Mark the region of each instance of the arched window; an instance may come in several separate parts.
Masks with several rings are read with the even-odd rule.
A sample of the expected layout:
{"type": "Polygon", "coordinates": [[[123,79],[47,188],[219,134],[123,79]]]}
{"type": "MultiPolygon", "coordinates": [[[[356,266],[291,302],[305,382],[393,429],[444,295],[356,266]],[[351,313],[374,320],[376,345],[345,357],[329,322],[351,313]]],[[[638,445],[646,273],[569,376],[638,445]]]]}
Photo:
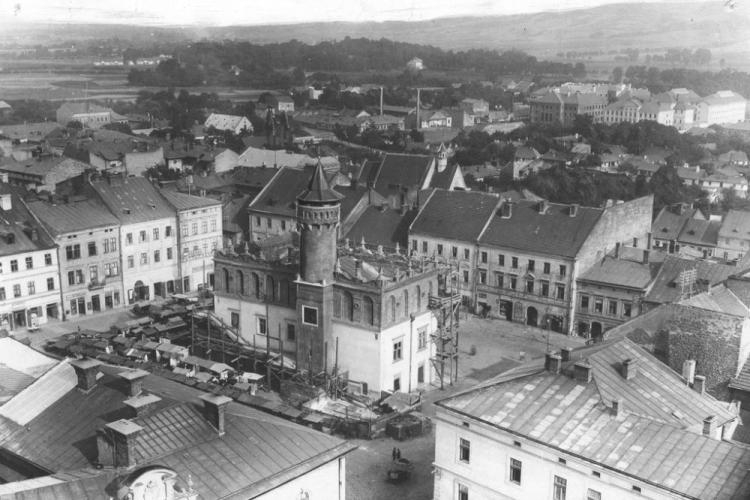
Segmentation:
{"type": "Polygon", "coordinates": [[[417,312],[421,311],[421,287],[418,285],[416,288],[416,304],[417,312]]]}
{"type": "Polygon", "coordinates": [[[409,315],[409,295],[408,290],[404,290],[403,294],[404,308],[404,313],[407,318],[409,315]]]}
{"type": "Polygon", "coordinates": [[[231,277],[230,273],[228,269],[224,268],[223,271],[223,276],[224,280],[225,290],[227,293],[231,293],[231,277]]]}
{"type": "Polygon", "coordinates": [[[390,298],[391,322],[395,322],[396,320],[396,300],[395,296],[391,296],[390,298]]]}
{"type": "Polygon", "coordinates": [[[236,274],[237,274],[237,278],[236,285],[237,287],[236,292],[241,295],[245,295],[245,289],[244,276],[243,272],[238,270],[236,274]]]}
{"type": "Polygon", "coordinates": [[[353,321],[354,306],[353,305],[353,298],[352,294],[345,290],[342,295],[342,302],[341,306],[343,318],[349,321],[353,321]]]}
{"type": "Polygon", "coordinates": [[[276,294],[275,281],[272,276],[268,275],[266,277],[266,301],[276,301],[276,294]]]}
{"type": "Polygon", "coordinates": [[[365,296],[363,300],[363,318],[365,323],[369,325],[375,325],[374,318],[374,303],[370,297],[365,296]]]}
{"type": "Polygon", "coordinates": [[[251,276],[252,282],[252,292],[255,296],[256,298],[260,298],[261,294],[261,287],[259,275],[253,272],[251,276]]]}

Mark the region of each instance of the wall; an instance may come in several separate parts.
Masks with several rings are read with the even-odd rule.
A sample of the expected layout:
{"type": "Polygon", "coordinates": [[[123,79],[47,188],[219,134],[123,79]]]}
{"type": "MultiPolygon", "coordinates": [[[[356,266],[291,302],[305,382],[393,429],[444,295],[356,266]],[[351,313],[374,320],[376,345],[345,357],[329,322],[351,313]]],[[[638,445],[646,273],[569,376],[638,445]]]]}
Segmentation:
{"type": "Polygon", "coordinates": [[[135,176],[142,176],[146,170],[154,166],[164,164],[164,154],[162,146],[150,151],[143,152],[139,151],[127,153],[125,155],[124,164],[128,175],[135,176]]]}
{"type": "Polygon", "coordinates": [[[122,258],[121,266],[123,270],[123,284],[125,291],[125,299],[131,304],[130,295],[136,282],[140,281],[149,287],[150,298],[154,297],[154,284],[170,282],[179,279],[179,259],[176,234],[177,228],[175,216],[135,224],[121,225],[120,235],[122,258]],[[146,231],[146,241],[140,243],[139,238],[141,229],[146,231]],[[148,260],[148,264],[140,264],[141,253],[146,253],[148,260]],[[153,240],[153,229],[159,228],[159,240],[153,240]],[[158,249],[160,257],[159,263],[154,262],[154,253],[158,249]],[[128,256],[133,256],[133,268],[128,267],[128,256]],[[128,245],[127,238],[128,233],[132,234],[132,243],[128,245]],[[166,232],[167,226],[171,227],[171,236],[167,237],[166,232]],[[168,258],[168,248],[172,249],[172,259],[168,258]]]}
{"type": "Polygon", "coordinates": [[[218,200],[215,206],[202,207],[178,212],[179,236],[179,243],[180,277],[184,280],[187,276],[189,283],[189,290],[196,290],[198,286],[202,284],[207,286],[209,282],[209,275],[214,273],[213,252],[222,246],[223,231],[221,206],[218,200]]]}
{"type": "Polygon", "coordinates": [[[254,498],[258,500],[300,499],[305,500],[346,500],[346,494],[346,461],[345,457],[341,457],[277,487],[269,492],[254,498]]]}
{"type": "Polygon", "coordinates": [[[58,316],[60,313],[60,286],[58,272],[58,265],[56,248],[32,251],[3,256],[0,260],[2,267],[2,273],[0,273],[0,287],[5,289],[5,300],[0,300],[0,329],[10,329],[14,322],[10,316],[16,311],[24,311],[26,327],[29,323],[29,309],[38,308],[38,318],[39,324],[45,324],[48,320],[46,306],[52,304],[57,304],[58,316]],[[33,268],[28,271],[25,266],[25,258],[30,256],[33,260],[33,268]],[[18,260],[18,272],[11,272],[10,260],[18,260]],[[20,285],[21,297],[14,297],[13,286],[17,284],[20,285]],[[34,282],[35,291],[34,295],[29,295],[28,282],[34,282]],[[54,282],[54,290],[47,290],[47,281],[50,277],[54,282]],[[50,265],[45,265],[45,254],[49,254],[52,260],[50,265]]]}

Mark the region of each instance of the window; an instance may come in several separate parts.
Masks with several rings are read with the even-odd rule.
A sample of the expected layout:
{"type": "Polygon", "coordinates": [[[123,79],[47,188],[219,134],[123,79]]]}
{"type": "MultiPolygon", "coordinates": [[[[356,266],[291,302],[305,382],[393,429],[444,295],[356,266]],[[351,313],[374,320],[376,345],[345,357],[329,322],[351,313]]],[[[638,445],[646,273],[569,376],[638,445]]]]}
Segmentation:
{"type": "Polygon", "coordinates": [[[129,269],[132,269],[134,266],[134,256],[131,255],[127,257],[127,264],[129,269]]]}
{"type": "Polygon", "coordinates": [[[586,310],[587,311],[589,307],[589,296],[585,295],[581,295],[580,302],[580,306],[582,310],[586,310]]]}
{"type": "Polygon", "coordinates": [[[159,228],[157,227],[158,228],[153,228],[153,240],[159,240],[159,228]]]}
{"type": "Polygon", "coordinates": [[[545,262],[543,265],[543,273],[546,274],[550,274],[551,270],[551,266],[549,262],[545,262]]]}
{"type": "Polygon", "coordinates": [[[518,267],[518,258],[516,257],[512,257],[511,262],[511,267],[515,269],[519,268],[518,267]]]}
{"type": "MultiPolygon", "coordinates": [[[[201,232],[203,233],[207,233],[208,231],[208,221],[206,220],[202,220],[201,223],[201,232]]],[[[282,229],[284,229],[283,224],[282,225],[282,229]]]]}
{"type": "Polygon", "coordinates": [[[452,251],[452,256],[453,258],[457,258],[458,254],[458,247],[454,246],[452,246],[451,253],[452,251]]]}
{"type": "Polygon", "coordinates": [[[97,255],[97,250],[96,243],[94,242],[89,242],[88,245],[88,254],[89,256],[93,256],[97,255]]]}
{"type": "Polygon", "coordinates": [[[418,240],[415,239],[411,241],[412,249],[415,252],[419,251],[418,250],[418,240]]]}
{"type": "Polygon", "coordinates": [[[11,272],[17,272],[18,270],[18,261],[14,259],[10,261],[11,272]]]}
{"type": "Polygon", "coordinates": [[[21,296],[21,288],[20,284],[17,284],[13,285],[13,294],[15,298],[17,298],[21,296]]]}
{"type": "Polygon", "coordinates": [[[463,273],[463,281],[464,283],[468,283],[469,281],[469,272],[468,270],[464,270],[463,273]]]}
{"type": "Polygon", "coordinates": [[[424,327],[420,327],[418,330],[418,349],[421,350],[426,348],[427,344],[427,328],[425,325],[424,327]]]}
{"type": "Polygon", "coordinates": [[[633,484],[632,489],[634,492],[641,493],[641,488],[638,486],[634,485],[633,484]]]}
{"type": "Polygon", "coordinates": [[[133,237],[132,233],[127,233],[126,236],[126,244],[129,245],[133,244],[133,237]]]}
{"type": "Polygon", "coordinates": [[[240,325],[240,317],[238,312],[231,312],[230,317],[231,328],[232,327],[238,329],[240,325]]]}
{"type": "Polygon", "coordinates": [[[395,392],[400,391],[400,376],[395,376],[393,382],[393,391],[395,392]]]}
{"type": "Polygon", "coordinates": [[[529,259],[528,264],[528,271],[533,272],[535,269],[535,260],[531,259],[529,259]]]}
{"type": "Polygon", "coordinates": [[[266,221],[266,225],[268,229],[271,229],[272,227],[272,220],[271,218],[267,218],[266,221]]]}
{"type": "Polygon", "coordinates": [[[603,299],[599,297],[596,297],[594,303],[594,309],[596,313],[602,313],[603,311],[603,299]]]}
{"type": "Polygon", "coordinates": [[[616,300],[609,300],[608,307],[609,305],[608,310],[609,314],[613,316],[617,314],[617,304],[618,304],[616,300]]]}
{"type": "Polygon", "coordinates": [[[103,267],[104,267],[104,273],[105,277],[117,276],[118,274],[118,264],[117,262],[114,262],[110,263],[105,263],[103,267]]]}
{"type": "Polygon", "coordinates": [[[561,277],[565,277],[566,275],[566,266],[564,265],[560,265],[559,268],[559,274],[561,277]]]}
{"type": "Polygon", "coordinates": [[[35,293],[35,283],[34,281],[30,281],[27,283],[28,293],[30,295],[34,295],[35,293]]]}
{"type": "Polygon", "coordinates": [[[256,217],[256,226],[260,227],[261,225],[261,217],[257,216],[256,217]]]}
{"type": "Polygon", "coordinates": [[[437,254],[441,256],[443,255],[443,246],[442,244],[438,244],[437,247],[437,254]]]}
{"type": "Polygon", "coordinates": [[[460,484],[458,486],[458,500],[469,500],[469,491],[468,486],[460,484]]]}
{"type": "Polygon", "coordinates": [[[211,222],[211,231],[213,232],[217,231],[217,221],[216,219],[212,219],[211,222]]]}
{"type": "Polygon", "coordinates": [[[148,262],[148,255],[146,252],[142,252],[140,255],[140,264],[142,265],[146,265],[148,262]]]}
{"type": "Polygon", "coordinates": [[[286,340],[291,342],[295,342],[296,340],[296,331],[295,324],[288,323],[287,325],[286,340]]]}
{"type": "Polygon", "coordinates": [[[25,263],[26,269],[32,269],[33,267],[33,258],[31,257],[26,257],[25,259],[25,263]]]}
{"type": "Polygon", "coordinates": [[[6,300],[6,292],[4,287],[0,287],[0,300],[6,300]]]}
{"type": "Polygon", "coordinates": [[[170,246],[170,248],[167,248],[167,260],[172,260],[173,256],[173,250],[170,246]]]}
{"type": "Polygon", "coordinates": [[[191,229],[192,235],[197,235],[198,233],[198,226],[197,222],[193,222],[191,225],[191,229]]]}
{"type": "Polygon", "coordinates": [[[428,251],[428,243],[427,241],[423,241],[422,244],[422,251],[423,253],[427,253],[428,251]]]}
{"type": "Polygon", "coordinates": [[[495,283],[496,287],[499,288],[503,288],[504,284],[504,275],[500,273],[496,273],[495,278],[496,276],[495,283]]]}
{"type": "Polygon", "coordinates": [[[549,295],[549,282],[543,281],[541,283],[541,292],[540,292],[543,297],[548,297],[549,295]]]}
{"type": "Polygon", "coordinates": [[[470,258],[470,249],[464,249],[464,258],[465,260],[469,260],[470,258]]]}
{"type": "Polygon", "coordinates": [[[403,352],[403,342],[402,340],[398,340],[393,343],[393,361],[396,362],[402,360],[403,352]]]}
{"type": "Polygon", "coordinates": [[[631,317],[632,313],[632,304],[627,302],[623,303],[623,316],[627,317],[631,317]]]}
{"type": "Polygon", "coordinates": [[[260,335],[267,335],[267,318],[263,317],[257,317],[257,333],[260,335]]]}
{"type": "Polygon", "coordinates": [[[503,254],[499,254],[498,257],[498,265],[501,266],[505,266],[505,258],[503,254]]]}
{"type": "Polygon", "coordinates": [[[513,276],[511,276],[510,279],[510,289],[515,290],[516,290],[517,286],[517,277],[513,276]]]}
{"type": "Polygon", "coordinates": [[[313,307],[306,306],[302,306],[303,323],[314,326],[318,326],[318,309],[313,307]]]}
{"type": "Polygon", "coordinates": [[[554,476],[553,491],[553,500],[566,500],[566,496],[567,480],[558,476],[554,476]]]}
{"type": "Polygon", "coordinates": [[[480,284],[486,284],[486,276],[487,274],[485,270],[480,270],[479,273],[479,280],[480,284]]]}
{"type": "Polygon", "coordinates": [[[534,280],[529,279],[527,280],[526,281],[526,292],[529,293],[533,293],[534,289],[534,280]]]}
{"type": "Polygon", "coordinates": [[[481,255],[481,262],[485,264],[488,262],[488,254],[486,251],[482,251],[480,255],[481,255]]]}
{"type": "MultiPolygon", "coordinates": [[[[81,255],[80,252],[80,247],[79,243],[74,245],[70,245],[66,246],[66,256],[67,260],[72,260],[79,259],[81,255]]],[[[11,260],[11,265],[13,262],[11,260]]]]}
{"type": "Polygon", "coordinates": [[[76,270],[74,271],[69,271],[68,274],[68,279],[69,285],[74,285],[83,283],[84,279],[83,278],[83,271],[81,270],[76,270]]]}
{"type": "Polygon", "coordinates": [[[2,262],[0,262],[0,274],[2,274],[2,262]]]}
{"type": "Polygon", "coordinates": [[[141,230],[139,234],[139,242],[146,242],[147,240],[147,234],[146,230],[141,230]]]}
{"type": "Polygon", "coordinates": [[[587,491],[586,500],[601,500],[601,492],[594,490],[589,488],[587,491]]]}
{"type": "Polygon", "coordinates": [[[96,283],[98,279],[98,270],[97,266],[94,265],[89,267],[89,272],[90,280],[92,283],[96,283]]]}
{"type": "Polygon", "coordinates": [[[187,224],[182,224],[181,227],[181,232],[183,237],[189,236],[189,229],[187,224]]]}
{"type": "Polygon", "coordinates": [[[556,289],[557,292],[556,297],[559,300],[564,300],[565,298],[565,285],[563,284],[557,284],[556,289]]]}
{"type": "Polygon", "coordinates": [[[172,227],[169,225],[165,227],[165,237],[171,237],[172,233],[172,227]]]}
{"type": "Polygon", "coordinates": [[[520,485],[521,484],[522,470],[522,461],[511,458],[510,461],[510,471],[509,478],[510,482],[520,485]]]}
{"type": "Polygon", "coordinates": [[[470,441],[461,437],[459,440],[459,459],[461,462],[468,463],[470,462],[470,441]]]}
{"type": "Polygon", "coordinates": [[[54,278],[47,278],[47,290],[50,291],[55,289],[55,287],[54,278]]]}

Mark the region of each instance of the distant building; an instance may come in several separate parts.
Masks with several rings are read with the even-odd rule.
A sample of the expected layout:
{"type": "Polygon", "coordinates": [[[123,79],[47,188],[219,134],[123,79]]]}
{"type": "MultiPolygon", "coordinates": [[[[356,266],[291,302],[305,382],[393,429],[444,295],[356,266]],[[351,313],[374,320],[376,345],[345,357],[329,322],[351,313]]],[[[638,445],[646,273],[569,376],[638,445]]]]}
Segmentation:
{"type": "Polygon", "coordinates": [[[127,123],[127,118],[116,113],[112,109],[87,102],[64,102],[56,112],[56,119],[58,124],[65,126],[71,122],[80,122],[85,128],[98,129],[110,123],[127,123]]]}
{"type": "Polygon", "coordinates": [[[4,101],[0,101],[0,116],[5,117],[9,116],[12,113],[13,109],[11,105],[4,101]]]}
{"type": "Polygon", "coordinates": [[[724,216],[718,236],[717,256],[728,260],[741,259],[750,249],[750,213],[746,211],[736,210],[731,210],[724,216]]]}
{"type": "Polygon", "coordinates": [[[213,128],[220,131],[228,131],[236,135],[243,133],[253,133],[253,125],[247,117],[234,115],[211,113],[206,120],[204,124],[205,129],[213,128]]]}
{"type": "Polygon", "coordinates": [[[724,124],[739,123],[745,121],[747,102],[745,98],[735,92],[727,90],[723,90],[705,97],[699,102],[696,117],[696,122],[701,126],[709,126],[713,124],[724,124]]]}
{"type": "Polygon", "coordinates": [[[59,184],[82,175],[86,171],[91,169],[88,165],[76,160],[64,157],[55,157],[48,155],[20,161],[16,161],[12,159],[0,159],[0,173],[6,173],[11,184],[22,186],[27,189],[39,192],[44,191],[54,193],[59,184]]]}
{"type": "Polygon", "coordinates": [[[420,71],[424,69],[424,65],[423,60],[417,57],[415,57],[408,61],[406,65],[406,69],[413,72],[420,71]]]}
{"type": "Polygon", "coordinates": [[[596,94],[567,94],[551,92],[529,101],[530,109],[530,119],[532,123],[553,124],[557,123],[567,126],[572,125],[576,115],[589,115],[596,119],[601,115],[607,105],[607,97],[596,94]]]}

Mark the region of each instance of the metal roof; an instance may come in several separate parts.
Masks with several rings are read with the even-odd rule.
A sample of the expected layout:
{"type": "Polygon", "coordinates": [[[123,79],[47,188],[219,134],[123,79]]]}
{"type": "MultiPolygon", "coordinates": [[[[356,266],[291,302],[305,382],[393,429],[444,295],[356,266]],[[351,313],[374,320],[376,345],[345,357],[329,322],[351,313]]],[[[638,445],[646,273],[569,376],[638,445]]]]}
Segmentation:
{"type": "Polygon", "coordinates": [[[108,180],[100,180],[92,182],[93,187],[99,194],[103,202],[109,207],[111,212],[119,219],[122,224],[131,224],[167,218],[176,216],[175,209],[170,206],[148,179],[140,177],[117,178],[113,177],[108,180]]]}
{"type": "Polygon", "coordinates": [[[40,200],[28,202],[28,207],[42,222],[50,233],[57,236],[67,233],[111,226],[119,226],[119,220],[110,213],[106,205],[97,199],[72,200],[67,203],[58,203],[54,204],[40,200]]]}
{"type": "Polygon", "coordinates": [[[499,197],[491,194],[471,191],[457,191],[435,190],[429,198],[410,227],[410,234],[417,236],[431,236],[443,239],[475,243],[494,214],[501,201],[499,197]]]}

